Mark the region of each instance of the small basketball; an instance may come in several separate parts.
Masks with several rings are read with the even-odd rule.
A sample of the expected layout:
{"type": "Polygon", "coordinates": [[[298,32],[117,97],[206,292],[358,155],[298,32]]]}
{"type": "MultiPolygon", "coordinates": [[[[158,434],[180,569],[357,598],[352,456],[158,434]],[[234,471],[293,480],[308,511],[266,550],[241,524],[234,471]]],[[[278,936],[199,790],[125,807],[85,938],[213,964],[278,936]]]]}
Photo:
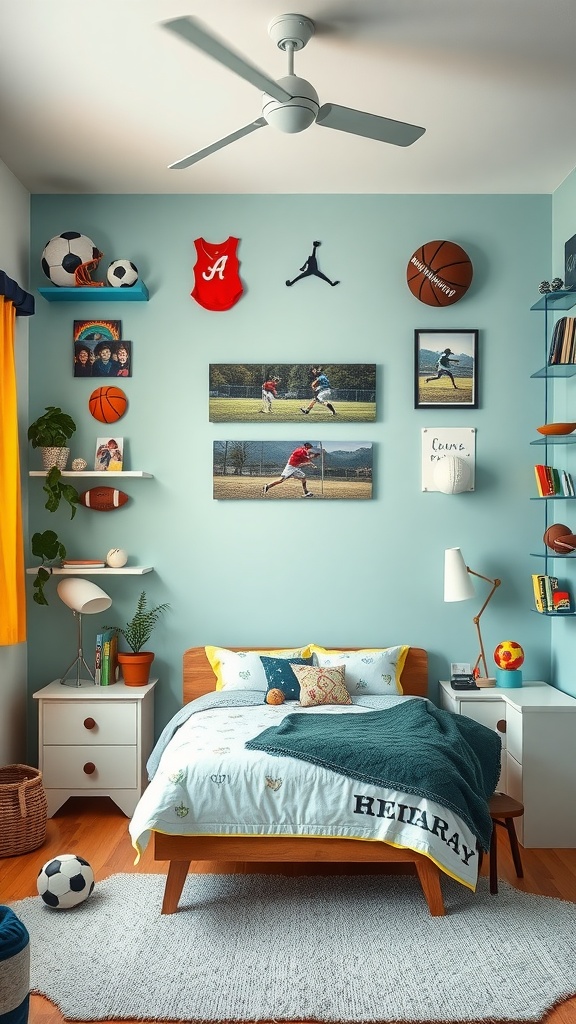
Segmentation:
{"type": "Polygon", "coordinates": [[[100,387],[94,390],[90,396],[89,401],[89,410],[93,417],[102,422],[107,423],[112,423],[122,417],[126,410],[127,406],[127,399],[125,394],[119,387],[109,385],[100,387]]]}
{"type": "Polygon", "coordinates": [[[553,524],[547,528],[544,534],[543,539],[547,547],[559,554],[566,554],[567,550],[566,546],[558,544],[559,540],[563,539],[571,535],[571,531],[569,527],[561,524],[553,524]]]}
{"type": "Polygon", "coordinates": [[[266,698],[266,702],[271,705],[279,705],[284,703],[285,697],[284,693],[281,689],[275,688],[271,688],[267,693],[266,698]]]}
{"type": "Polygon", "coordinates": [[[414,296],[427,305],[441,307],[453,304],[461,298],[469,288],[473,274],[472,263],[467,253],[456,243],[444,240],[435,240],[422,245],[410,258],[407,268],[407,284],[414,296]]]}

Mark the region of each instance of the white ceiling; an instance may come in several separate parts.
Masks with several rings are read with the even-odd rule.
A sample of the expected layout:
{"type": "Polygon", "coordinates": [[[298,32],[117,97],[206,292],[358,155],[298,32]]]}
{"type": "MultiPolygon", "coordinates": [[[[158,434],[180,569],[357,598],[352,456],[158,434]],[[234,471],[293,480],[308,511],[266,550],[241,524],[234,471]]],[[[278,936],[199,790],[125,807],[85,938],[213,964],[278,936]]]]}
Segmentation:
{"type": "Polygon", "coordinates": [[[0,157],[31,193],[551,193],[576,165],[576,0],[289,0],[124,0],[0,0],[0,157]],[[268,125],[185,170],[168,170],[167,165],[259,118],[261,98],[256,88],[160,26],[166,19],[192,15],[275,80],[287,74],[287,57],[267,36],[269,20],[293,9],[314,20],[316,35],[295,57],[295,73],[313,83],[322,103],[331,102],[424,126],[427,133],[413,145],[404,149],[313,125],[300,135],[283,135],[268,125]]]}

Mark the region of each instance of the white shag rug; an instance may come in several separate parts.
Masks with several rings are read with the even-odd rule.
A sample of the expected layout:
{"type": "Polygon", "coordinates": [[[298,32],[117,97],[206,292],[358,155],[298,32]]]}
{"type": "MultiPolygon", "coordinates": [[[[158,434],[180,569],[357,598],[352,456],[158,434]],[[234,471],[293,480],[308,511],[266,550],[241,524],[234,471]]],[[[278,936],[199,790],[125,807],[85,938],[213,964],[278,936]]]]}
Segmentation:
{"type": "Polygon", "coordinates": [[[50,910],[36,896],[11,904],[31,934],[31,989],[48,997],[68,1019],[84,1021],[118,1018],[153,1020],[236,1021],[286,1020],[331,1021],[460,1021],[537,1020],[556,1003],[576,993],[576,905],[559,899],[525,894],[500,881],[498,896],[490,896],[485,877],[475,894],[449,879],[442,878],[447,916],[432,919],[416,878],[409,876],[366,876],[188,875],[178,914],[160,915],[165,878],[162,874],[116,874],[97,884],[90,899],[68,911],[50,910]]]}

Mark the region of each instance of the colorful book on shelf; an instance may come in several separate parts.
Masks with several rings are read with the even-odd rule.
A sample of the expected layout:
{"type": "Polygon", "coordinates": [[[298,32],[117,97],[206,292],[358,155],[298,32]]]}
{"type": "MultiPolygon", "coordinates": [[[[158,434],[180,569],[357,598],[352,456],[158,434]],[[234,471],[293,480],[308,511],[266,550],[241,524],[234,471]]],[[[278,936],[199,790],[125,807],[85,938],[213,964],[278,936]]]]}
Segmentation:
{"type": "Polygon", "coordinates": [[[534,596],[535,607],[538,612],[543,613],[545,609],[543,604],[541,588],[540,587],[540,578],[538,574],[532,574],[532,580],[534,596]]]}
{"type": "Polygon", "coordinates": [[[83,567],[88,568],[94,568],[105,567],[106,563],[100,560],[84,559],[64,559],[62,562],[62,567],[67,568],[79,568],[83,567]]]}
{"type": "Polygon", "coordinates": [[[102,651],[103,637],[101,632],[96,634],[95,649],[94,674],[94,680],[96,685],[101,685],[102,655],[102,651]]]}
{"type": "Polygon", "coordinates": [[[100,685],[105,686],[115,683],[116,679],[116,661],[115,652],[117,648],[116,634],[113,629],[102,631],[102,668],[100,685]]]}
{"type": "Polygon", "coordinates": [[[554,495],[554,485],[551,468],[544,465],[538,464],[534,468],[538,492],[541,497],[550,496],[554,495]]]}

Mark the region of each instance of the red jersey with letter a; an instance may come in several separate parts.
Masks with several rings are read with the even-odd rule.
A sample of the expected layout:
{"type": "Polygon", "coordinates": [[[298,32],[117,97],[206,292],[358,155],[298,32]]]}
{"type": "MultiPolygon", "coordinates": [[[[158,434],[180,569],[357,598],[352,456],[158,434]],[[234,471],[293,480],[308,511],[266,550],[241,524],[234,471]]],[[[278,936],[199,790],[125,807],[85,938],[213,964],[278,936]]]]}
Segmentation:
{"type": "Polygon", "coordinates": [[[239,239],[231,236],[224,243],[211,243],[200,237],[194,240],[197,258],[194,268],[195,283],[191,295],[203,307],[212,311],[222,311],[230,309],[242,295],[243,288],[239,275],[239,263],[236,252],[239,239]]]}

